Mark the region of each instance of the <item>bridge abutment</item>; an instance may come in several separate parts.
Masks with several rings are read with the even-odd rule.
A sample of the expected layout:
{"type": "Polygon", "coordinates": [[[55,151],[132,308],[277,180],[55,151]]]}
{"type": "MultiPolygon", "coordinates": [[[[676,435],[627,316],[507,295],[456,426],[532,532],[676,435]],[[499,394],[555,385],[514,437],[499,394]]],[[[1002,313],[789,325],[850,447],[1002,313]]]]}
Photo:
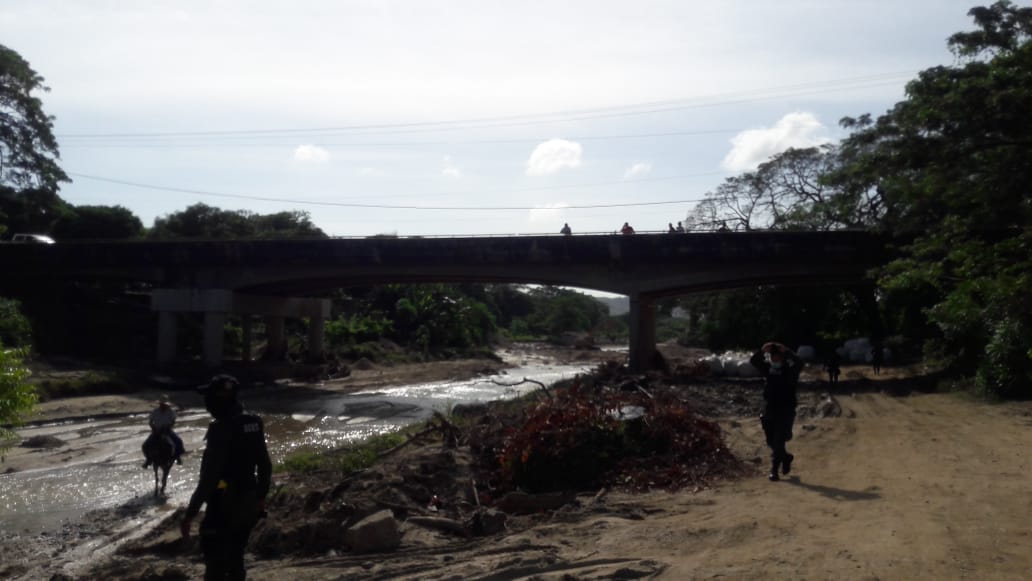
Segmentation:
{"type": "Polygon", "coordinates": [[[252,315],[264,315],[267,345],[265,358],[276,360],[285,358],[287,349],[284,330],[286,317],[309,319],[307,358],[318,361],[323,355],[325,317],[330,316],[330,299],[246,295],[226,289],[155,289],[151,295],[151,309],[159,312],[158,357],[160,363],[171,363],[176,360],[177,316],[182,313],[204,313],[203,340],[203,363],[211,368],[221,365],[224,357],[224,328],[229,315],[240,315],[243,334],[242,361],[252,360],[253,339],[252,315]]]}

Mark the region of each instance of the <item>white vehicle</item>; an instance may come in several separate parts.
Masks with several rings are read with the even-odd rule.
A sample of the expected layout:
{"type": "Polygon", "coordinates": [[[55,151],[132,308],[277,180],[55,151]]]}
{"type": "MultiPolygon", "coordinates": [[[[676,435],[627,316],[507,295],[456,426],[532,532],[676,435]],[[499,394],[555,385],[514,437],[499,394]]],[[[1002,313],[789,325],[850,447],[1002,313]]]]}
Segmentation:
{"type": "Polygon", "coordinates": [[[48,236],[39,234],[15,234],[12,238],[11,242],[16,243],[45,244],[55,244],[54,240],[48,236]]]}

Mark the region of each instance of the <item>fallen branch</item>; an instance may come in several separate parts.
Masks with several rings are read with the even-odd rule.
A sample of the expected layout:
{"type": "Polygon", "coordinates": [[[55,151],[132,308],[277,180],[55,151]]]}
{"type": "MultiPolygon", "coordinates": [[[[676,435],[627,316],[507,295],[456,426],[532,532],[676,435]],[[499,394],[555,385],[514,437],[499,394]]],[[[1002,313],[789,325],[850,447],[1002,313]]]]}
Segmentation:
{"type": "Polygon", "coordinates": [[[505,387],[515,387],[527,383],[532,383],[537,384],[544,393],[551,399],[552,395],[550,391],[544,383],[524,377],[521,381],[514,383],[505,383],[495,380],[491,380],[491,383],[505,387]]]}

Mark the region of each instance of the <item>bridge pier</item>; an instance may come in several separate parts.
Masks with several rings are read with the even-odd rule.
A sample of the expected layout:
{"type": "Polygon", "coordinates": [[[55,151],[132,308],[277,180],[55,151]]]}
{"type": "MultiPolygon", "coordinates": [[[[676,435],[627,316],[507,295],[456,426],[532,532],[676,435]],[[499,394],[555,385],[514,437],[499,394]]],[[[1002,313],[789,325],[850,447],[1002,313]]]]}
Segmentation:
{"type": "Polygon", "coordinates": [[[264,360],[275,361],[285,360],[288,351],[285,336],[285,319],[281,316],[273,316],[269,315],[264,317],[266,333],[266,349],[262,357],[264,360]]]}
{"type": "Polygon", "coordinates": [[[630,325],[629,334],[629,360],[630,368],[634,371],[645,371],[651,368],[655,353],[655,297],[642,293],[631,293],[629,297],[629,321],[630,325]]]}
{"type": "Polygon", "coordinates": [[[173,363],[176,358],[177,313],[204,312],[203,343],[203,363],[211,368],[222,364],[224,344],[224,328],[227,318],[232,314],[242,314],[243,342],[242,359],[249,362],[252,355],[253,339],[251,315],[265,315],[268,347],[265,358],[281,359],[285,357],[287,348],[284,331],[284,317],[306,318],[310,320],[308,339],[310,359],[322,359],[324,320],[330,313],[330,299],[261,296],[236,293],[228,289],[155,289],[151,295],[151,309],[159,312],[158,359],[160,363],[173,363]]]}

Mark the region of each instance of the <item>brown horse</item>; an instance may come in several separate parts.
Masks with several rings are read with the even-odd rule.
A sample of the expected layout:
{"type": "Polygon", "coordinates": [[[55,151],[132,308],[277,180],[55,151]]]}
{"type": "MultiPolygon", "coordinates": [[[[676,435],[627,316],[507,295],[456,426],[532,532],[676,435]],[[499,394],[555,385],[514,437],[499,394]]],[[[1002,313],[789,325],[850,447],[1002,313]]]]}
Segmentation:
{"type": "Polygon", "coordinates": [[[153,466],[155,487],[154,493],[155,497],[164,495],[169,472],[175,461],[175,444],[167,431],[157,434],[153,434],[143,443],[143,452],[148,462],[153,466]],[[159,479],[158,474],[159,468],[162,472],[159,490],[159,479]]]}

